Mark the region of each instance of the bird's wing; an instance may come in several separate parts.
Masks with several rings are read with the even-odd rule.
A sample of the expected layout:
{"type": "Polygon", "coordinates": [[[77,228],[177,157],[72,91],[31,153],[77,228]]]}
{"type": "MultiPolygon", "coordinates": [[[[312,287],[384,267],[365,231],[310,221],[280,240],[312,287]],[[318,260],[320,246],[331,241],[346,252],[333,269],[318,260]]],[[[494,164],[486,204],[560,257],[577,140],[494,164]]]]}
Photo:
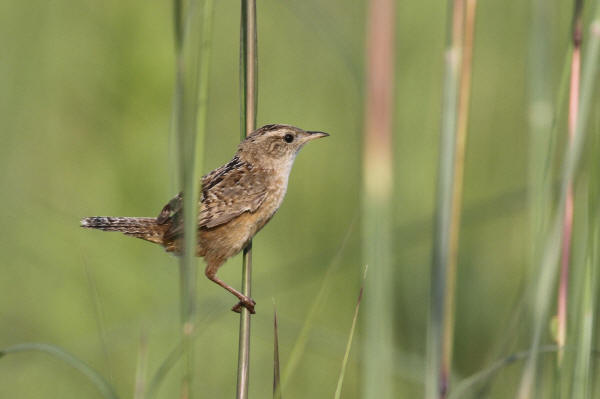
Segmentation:
{"type": "Polygon", "coordinates": [[[221,176],[215,184],[207,184],[203,186],[202,193],[202,198],[199,222],[200,227],[208,228],[212,228],[228,222],[238,216],[245,212],[255,212],[266,198],[267,192],[267,176],[263,173],[253,173],[252,167],[248,164],[244,164],[237,168],[233,169],[221,176]]]}
{"type": "Polygon", "coordinates": [[[181,213],[183,206],[183,193],[181,192],[172,199],[165,205],[156,219],[157,223],[162,225],[172,219],[174,215],[181,213]]]}
{"type": "MultiPolygon", "coordinates": [[[[212,228],[224,224],[245,212],[255,212],[267,196],[267,175],[263,173],[254,173],[252,165],[245,163],[235,157],[232,161],[213,171],[202,178],[202,186],[198,224],[198,228],[212,228]]],[[[171,226],[166,234],[167,238],[174,238],[182,234],[183,230],[182,219],[182,211],[183,203],[181,193],[166,205],[157,218],[159,225],[171,220],[171,226]]]]}

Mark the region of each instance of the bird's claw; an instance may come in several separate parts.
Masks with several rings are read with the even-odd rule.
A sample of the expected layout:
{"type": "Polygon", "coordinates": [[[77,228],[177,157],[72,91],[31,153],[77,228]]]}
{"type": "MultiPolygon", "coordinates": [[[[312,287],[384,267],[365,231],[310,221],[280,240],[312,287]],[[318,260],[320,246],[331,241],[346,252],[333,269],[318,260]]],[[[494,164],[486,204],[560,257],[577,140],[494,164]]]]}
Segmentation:
{"type": "Polygon", "coordinates": [[[256,304],[256,303],[252,298],[246,297],[242,299],[236,305],[232,307],[232,311],[236,312],[237,313],[241,313],[242,307],[245,307],[251,314],[255,314],[256,313],[254,308],[256,304]]]}

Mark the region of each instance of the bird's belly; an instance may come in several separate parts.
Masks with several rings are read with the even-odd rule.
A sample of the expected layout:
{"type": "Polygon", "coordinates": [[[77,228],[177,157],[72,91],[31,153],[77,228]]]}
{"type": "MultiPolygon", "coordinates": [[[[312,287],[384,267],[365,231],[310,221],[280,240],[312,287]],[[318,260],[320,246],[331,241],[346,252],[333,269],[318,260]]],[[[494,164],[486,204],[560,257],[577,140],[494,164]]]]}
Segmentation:
{"type": "Polygon", "coordinates": [[[210,229],[201,229],[199,233],[199,244],[198,255],[204,257],[208,262],[221,264],[226,261],[229,257],[233,256],[240,252],[258,231],[270,220],[281,204],[286,190],[287,184],[270,194],[255,212],[246,212],[224,224],[210,229]]]}
{"type": "Polygon", "coordinates": [[[272,215],[272,213],[268,216],[261,212],[250,213],[246,212],[223,225],[210,229],[204,230],[200,230],[199,239],[200,242],[198,255],[203,256],[207,259],[212,259],[217,260],[221,263],[230,257],[236,255],[268,221],[272,215]]]}

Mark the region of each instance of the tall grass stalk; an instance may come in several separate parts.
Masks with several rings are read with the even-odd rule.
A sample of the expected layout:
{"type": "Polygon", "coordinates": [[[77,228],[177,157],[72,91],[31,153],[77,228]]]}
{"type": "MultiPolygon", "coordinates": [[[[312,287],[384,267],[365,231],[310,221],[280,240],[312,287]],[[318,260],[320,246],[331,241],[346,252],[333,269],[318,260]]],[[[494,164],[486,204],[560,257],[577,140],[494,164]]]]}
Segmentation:
{"type": "MultiPolygon", "coordinates": [[[[558,292],[557,315],[557,331],[556,338],[559,349],[557,360],[558,367],[562,364],[563,350],[565,345],[567,332],[567,305],[569,278],[569,266],[571,251],[571,247],[573,224],[573,209],[574,205],[573,192],[573,182],[569,181],[567,185],[566,199],[563,220],[561,268],[558,292]]],[[[574,136],[579,106],[580,84],[581,47],[582,37],[582,9],[583,4],[582,0],[575,0],[572,28],[572,44],[569,103],[568,128],[569,145],[572,145],[574,136]]]]}
{"type": "Polygon", "coordinates": [[[205,109],[199,112],[200,108],[206,108],[206,92],[208,84],[208,72],[201,73],[201,67],[208,68],[208,60],[204,59],[210,49],[206,27],[210,28],[210,13],[206,12],[212,8],[210,0],[174,0],[175,47],[176,51],[176,74],[173,113],[177,140],[179,184],[184,194],[183,199],[184,228],[183,253],[180,259],[181,326],[185,347],[186,359],[181,388],[181,398],[192,398],[193,377],[194,377],[193,366],[194,361],[191,337],[195,328],[194,322],[195,314],[197,270],[196,256],[197,234],[197,208],[198,190],[197,165],[202,165],[202,145],[198,151],[197,145],[203,143],[206,114],[205,109]],[[198,114],[202,115],[200,126],[198,114]]]}
{"type": "MultiPolygon", "coordinates": [[[[256,0],[242,0],[241,5],[240,52],[240,75],[242,140],[256,128],[257,84],[257,39],[256,16],[256,0]]],[[[237,381],[237,399],[244,399],[248,397],[250,341],[250,312],[243,306],[240,315],[239,346],[237,381]]],[[[242,284],[241,291],[245,296],[251,297],[252,246],[251,241],[243,251],[242,284]]]]}
{"type": "Polygon", "coordinates": [[[593,205],[597,214],[592,218],[594,227],[591,236],[591,247],[585,263],[585,272],[583,280],[583,296],[580,308],[579,322],[577,339],[572,341],[576,346],[576,354],[573,375],[571,397],[576,398],[592,398],[593,382],[591,378],[592,366],[593,338],[595,318],[595,308],[597,301],[599,252],[598,251],[600,235],[600,220],[598,210],[598,205],[593,205]]]}
{"type": "Polygon", "coordinates": [[[142,333],[139,344],[134,385],[134,390],[133,399],[144,399],[145,397],[147,386],[147,380],[146,378],[148,362],[148,347],[146,334],[142,333]]]}
{"type": "Polygon", "coordinates": [[[465,151],[466,143],[470,94],[471,90],[472,60],[475,26],[476,0],[456,0],[448,2],[448,25],[446,49],[444,91],[438,183],[437,209],[431,284],[431,305],[428,344],[426,398],[443,398],[447,395],[451,371],[454,328],[454,306],[456,294],[456,281],[459,237],[461,216],[465,151]]]}
{"type": "Polygon", "coordinates": [[[541,335],[545,328],[550,302],[553,297],[552,288],[556,280],[561,238],[563,227],[563,213],[565,206],[569,182],[573,180],[578,167],[581,154],[587,133],[587,125],[595,88],[600,52],[600,0],[595,0],[594,5],[594,14],[591,20],[590,27],[589,41],[583,58],[581,89],[579,100],[579,110],[576,121],[574,138],[572,144],[567,149],[562,173],[561,186],[561,194],[558,205],[558,214],[555,218],[544,248],[543,255],[537,271],[533,312],[534,316],[531,351],[524,370],[517,395],[519,399],[531,398],[533,392],[537,367],[537,354],[540,347],[541,335]]]}
{"type": "MultiPolygon", "coordinates": [[[[544,0],[532,0],[531,12],[532,16],[531,30],[529,46],[528,80],[529,84],[529,162],[528,203],[530,218],[530,265],[534,265],[541,255],[543,249],[544,239],[550,217],[550,205],[553,188],[553,183],[551,177],[551,161],[555,148],[555,136],[553,127],[557,126],[558,115],[553,116],[553,108],[560,111],[564,108],[560,105],[555,108],[553,102],[551,79],[549,65],[551,64],[550,43],[548,39],[551,33],[550,14],[551,8],[550,3],[544,0]]],[[[557,103],[562,104],[565,95],[568,79],[568,63],[565,63],[560,83],[557,103]]]]}
{"type": "Polygon", "coordinates": [[[362,397],[386,399],[394,397],[392,383],[392,372],[395,368],[391,350],[394,346],[393,337],[393,322],[394,284],[392,258],[392,223],[393,152],[392,148],[395,35],[395,2],[391,0],[371,0],[368,4],[368,12],[366,48],[366,102],[364,134],[362,219],[363,229],[362,241],[364,262],[371,268],[371,275],[366,284],[369,296],[365,298],[364,338],[363,353],[365,364],[363,375],[364,385],[362,397]]]}
{"type": "Polygon", "coordinates": [[[274,334],[274,344],[273,375],[273,399],[281,399],[282,397],[281,385],[280,372],[279,344],[278,321],[277,312],[274,301],[274,316],[273,320],[274,324],[273,326],[274,334]]]}

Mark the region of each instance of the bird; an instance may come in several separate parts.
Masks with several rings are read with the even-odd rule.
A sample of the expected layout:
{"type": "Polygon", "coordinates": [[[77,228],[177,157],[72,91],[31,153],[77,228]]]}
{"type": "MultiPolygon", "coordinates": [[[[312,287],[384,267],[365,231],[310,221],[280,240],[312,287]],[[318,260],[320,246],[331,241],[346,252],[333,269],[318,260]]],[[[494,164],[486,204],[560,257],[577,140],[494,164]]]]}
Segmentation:
{"type": "MultiPolygon", "coordinates": [[[[196,256],[203,257],[206,263],[205,276],[237,297],[239,301],[231,310],[239,313],[244,306],[254,315],[256,302],[217,277],[217,271],[228,259],[240,252],[277,212],[286,194],[290,173],[297,154],[306,143],[315,139],[330,136],[322,131],[306,131],[294,126],[282,124],[269,124],[253,131],[238,145],[236,153],[228,163],[215,169],[201,178],[198,208],[198,227],[196,256]]],[[[115,231],[161,245],[166,251],[181,255],[183,245],[183,193],[181,192],[163,207],[157,217],[87,217],[80,220],[81,227],[109,231],[115,231]]]]}

